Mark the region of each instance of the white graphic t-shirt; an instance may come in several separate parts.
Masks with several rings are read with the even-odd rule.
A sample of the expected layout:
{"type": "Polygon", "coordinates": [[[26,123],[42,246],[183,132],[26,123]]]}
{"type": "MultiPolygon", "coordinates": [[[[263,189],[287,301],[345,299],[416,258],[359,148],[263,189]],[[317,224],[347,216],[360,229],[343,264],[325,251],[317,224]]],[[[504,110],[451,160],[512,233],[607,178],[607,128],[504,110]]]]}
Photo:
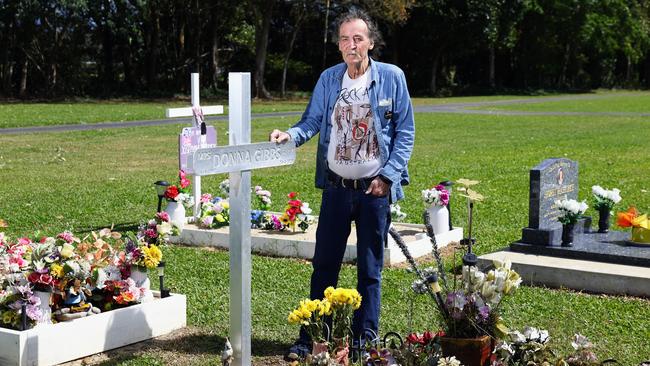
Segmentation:
{"type": "Polygon", "coordinates": [[[351,79],[346,71],[342,83],[342,87],[336,102],[331,118],[332,125],[327,157],[330,170],[343,178],[352,179],[371,177],[375,176],[379,173],[381,166],[377,136],[373,126],[374,118],[370,102],[368,89],[370,80],[370,67],[363,75],[355,79],[351,79]]]}

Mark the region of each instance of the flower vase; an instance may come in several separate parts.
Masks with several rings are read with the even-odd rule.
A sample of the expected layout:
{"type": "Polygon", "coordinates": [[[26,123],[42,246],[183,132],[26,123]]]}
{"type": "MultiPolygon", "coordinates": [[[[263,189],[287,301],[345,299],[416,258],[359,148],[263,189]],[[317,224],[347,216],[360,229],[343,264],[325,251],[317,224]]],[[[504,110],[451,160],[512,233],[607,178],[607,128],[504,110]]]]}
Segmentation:
{"type": "Polygon", "coordinates": [[[182,230],[186,221],[186,211],[184,206],[182,203],[175,201],[169,201],[164,211],[168,213],[170,218],[170,222],[182,230]]]}
{"type": "Polygon", "coordinates": [[[312,355],[315,356],[324,352],[329,352],[329,346],[328,342],[318,342],[314,341],[312,345],[312,355]]]}
{"type": "Polygon", "coordinates": [[[52,292],[48,291],[34,290],[33,294],[40,299],[40,304],[39,308],[41,313],[41,316],[38,322],[38,325],[45,324],[52,324],[52,312],[51,308],[50,303],[52,292]]]}
{"type": "Polygon", "coordinates": [[[463,338],[441,337],[440,340],[440,345],[442,349],[443,356],[448,357],[454,356],[465,366],[489,366],[496,356],[492,354],[493,349],[493,344],[492,339],[486,335],[476,338],[463,338]]]}
{"type": "Polygon", "coordinates": [[[136,286],[144,288],[149,291],[150,287],[150,282],[146,268],[135,266],[131,266],[131,272],[130,277],[135,282],[136,286]]]}
{"type": "Polygon", "coordinates": [[[430,206],[427,210],[429,217],[429,221],[435,235],[443,234],[449,231],[449,212],[447,206],[434,205],[430,206]]]}
{"type": "Polygon", "coordinates": [[[333,338],[335,346],[334,353],[333,357],[338,365],[349,366],[349,346],[347,337],[343,338],[333,338]]]}
{"type": "Polygon", "coordinates": [[[599,233],[606,233],[609,231],[609,227],[610,211],[608,208],[603,208],[599,210],[598,232],[599,233]]]}
{"type": "Polygon", "coordinates": [[[562,228],[562,232],[561,245],[564,247],[569,247],[573,246],[574,234],[574,228],[575,224],[571,223],[573,224],[563,224],[562,228]]]}

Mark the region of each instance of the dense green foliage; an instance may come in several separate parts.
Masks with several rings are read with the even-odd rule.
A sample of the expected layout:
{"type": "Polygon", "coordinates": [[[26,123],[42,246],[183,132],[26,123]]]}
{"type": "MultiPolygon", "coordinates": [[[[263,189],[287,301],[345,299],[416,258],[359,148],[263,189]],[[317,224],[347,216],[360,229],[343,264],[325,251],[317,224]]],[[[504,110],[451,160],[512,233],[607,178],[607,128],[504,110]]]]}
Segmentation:
{"type": "Polygon", "coordinates": [[[321,70],[341,60],[336,45],[330,42],[336,29],[334,19],[350,4],[365,7],[377,21],[384,35],[385,45],[378,59],[395,63],[405,70],[412,92],[427,95],[510,89],[572,89],[602,87],[650,87],[650,2],[646,0],[358,0],[264,0],[173,1],[169,0],[21,0],[0,0],[0,96],[13,97],[108,96],[125,95],[166,96],[187,91],[189,72],[201,72],[205,93],[218,94],[226,90],[227,71],[249,71],[263,76],[256,77],[256,96],[266,96],[266,88],[273,92],[310,91],[321,70]]]}
{"type": "MultiPolygon", "coordinates": [[[[482,182],[475,188],[487,198],[476,206],[475,225],[476,248],[480,254],[496,250],[519,238],[527,221],[528,199],[528,170],[545,158],[566,156],[580,163],[580,199],[589,199],[591,184],[621,188],[623,200],[615,209],[624,209],[633,204],[646,213],[650,208],[647,171],[650,167],[644,155],[650,130],[647,117],[630,115],[622,116],[577,115],[561,116],[416,114],[416,145],[410,168],[412,183],[406,189],[407,199],[401,203],[408,216],[407,221],[418,222],[422,208],[419,191],[443,179],[471,178],[482,182]]],[[[177,166],[177,137],[180,125],[78,132],[17,135],[0,135],[0,218],[7,220],[9,227],[2,229],[9,235],[28,235],[38,229],[49,235],[68,228],[84,236],[88,231],[115,224],[117,230],[132,229],[152,215],[157,201],[153,184],[158,179],[174,180],[177,166]]],[[[550,329],[553,344],[567,352],[572,335],[578,331],[593,340],[601,358],[614,357],[623,365],[635,365],[650,356],[650,304],[644,299],[595,295],[533,287],[523,287],[505,306],[504,317],[512,327],[534,326],[550,329]]],[[[171,289],[188,295],[188,321],[196,333],[171,341],[163,341],[109,364],[132,365],[174,364],[174,357],[184,357],[194,365],[214,364],[228,330],[228,252],[168,246],[165,250],[168,284],[171,289]]],[[[253,323],[253,352],[255,356],[280,355],[293,340],[297,330],[286,323],[287,312],[307,294],[311,265],[305,261],[254,256],[252,277],[253,323]]],[[[400,268],[389,268],[384,273],[381,329],[403,332],[437,327],[432,304],[425,298],[414,298],[409,289],[413,275],[400,268]]],[[[318,211],[320,192],[313,187],[315,145],[313,141],[300,148],[295,166],[254,171],[253,182],[271,190],[274,210],[282,209],[284,193],[295,190],[318,211]]],[[[294,118],[255,120],[252,141],[263,141],[271,129],[288,127],[294,118]]],[[[609,105],[611,110],[621,110],[617,104],[626,100],[615,94],[603,97],[596,106],[586,101],[576,102],[580,112],[604,111],[600,105],[609,105]]],[[[631,98],[630,110],[650,114],[647,93],[631,98]]],[[[356,268],[346,265],[342,271],[340,285],[354,286],[356,268]]],[[[452,203],[452,214],[455,224],[465,226],[466,214],[462,205],[452,203]]],[[[203,190],[216,193],[222,176],[203,178],[203,190]]],[[[565,106],[549,102],[533,105],[548,111],[565,110],[565,106]]],[[[221,145],[227,142],[225,122],[217,125],[221,145]]],[[[451,102],[468,101],[463,98],[445,100],[451,102]]]]}

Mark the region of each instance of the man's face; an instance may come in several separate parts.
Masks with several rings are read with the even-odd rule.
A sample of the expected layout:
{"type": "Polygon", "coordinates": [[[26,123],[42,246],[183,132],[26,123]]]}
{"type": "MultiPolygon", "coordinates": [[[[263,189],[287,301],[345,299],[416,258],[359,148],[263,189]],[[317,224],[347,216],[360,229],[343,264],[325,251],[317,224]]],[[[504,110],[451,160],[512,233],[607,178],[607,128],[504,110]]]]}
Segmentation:
{"type": "Polygon", "coordinates": [[[374,47],[374,43],[370,40],[368,27],[364,21],[360,19],[354,19],[354,20],[341,24],[339,31],[339,49],[342,55],[343,61],[350,67],[361,62],[368,59],[368,51],[374,47]]]}

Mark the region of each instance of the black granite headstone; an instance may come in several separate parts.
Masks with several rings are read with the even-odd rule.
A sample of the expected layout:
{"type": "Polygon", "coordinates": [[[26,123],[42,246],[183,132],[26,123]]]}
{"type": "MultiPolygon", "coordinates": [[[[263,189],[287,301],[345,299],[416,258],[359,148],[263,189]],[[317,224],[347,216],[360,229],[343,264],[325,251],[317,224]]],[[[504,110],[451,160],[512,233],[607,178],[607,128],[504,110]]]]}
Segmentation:
{"type": "Polygon", "coordinates": [[[572,247],[564,247],[560,245],[562,230],[562,226],[558,219],[560,211],[554,201],[565,199],[578,199],[578,163],[568,159],[547,159],[530,171],[529,221],[529,227],[522,229],[522,239],[509,245],[511,251],[539,255],[639,266],[650,267],[650,246],[646,247],[631,246],[629,241],[630,235],[629,231],[611,231],[607,233],[598,233],[591,230],[591,218],[583,217],[579,220],[574,229],[574,239],[572,247]]]}
{"type": "MultiPolygon", "coordinates": [[[[562,226],[558,219],[561,213],[554,201],[558,200],[578,198],[578,163],[566,158],[547,159],[530,170],[529,211],[529,226],[522,231],[522,242],[537,245],[552,245],[560,242],[562,226]]],[[[576,227],[578,235],[585,227],[585,220],[581,221],[576,227]]]]}

